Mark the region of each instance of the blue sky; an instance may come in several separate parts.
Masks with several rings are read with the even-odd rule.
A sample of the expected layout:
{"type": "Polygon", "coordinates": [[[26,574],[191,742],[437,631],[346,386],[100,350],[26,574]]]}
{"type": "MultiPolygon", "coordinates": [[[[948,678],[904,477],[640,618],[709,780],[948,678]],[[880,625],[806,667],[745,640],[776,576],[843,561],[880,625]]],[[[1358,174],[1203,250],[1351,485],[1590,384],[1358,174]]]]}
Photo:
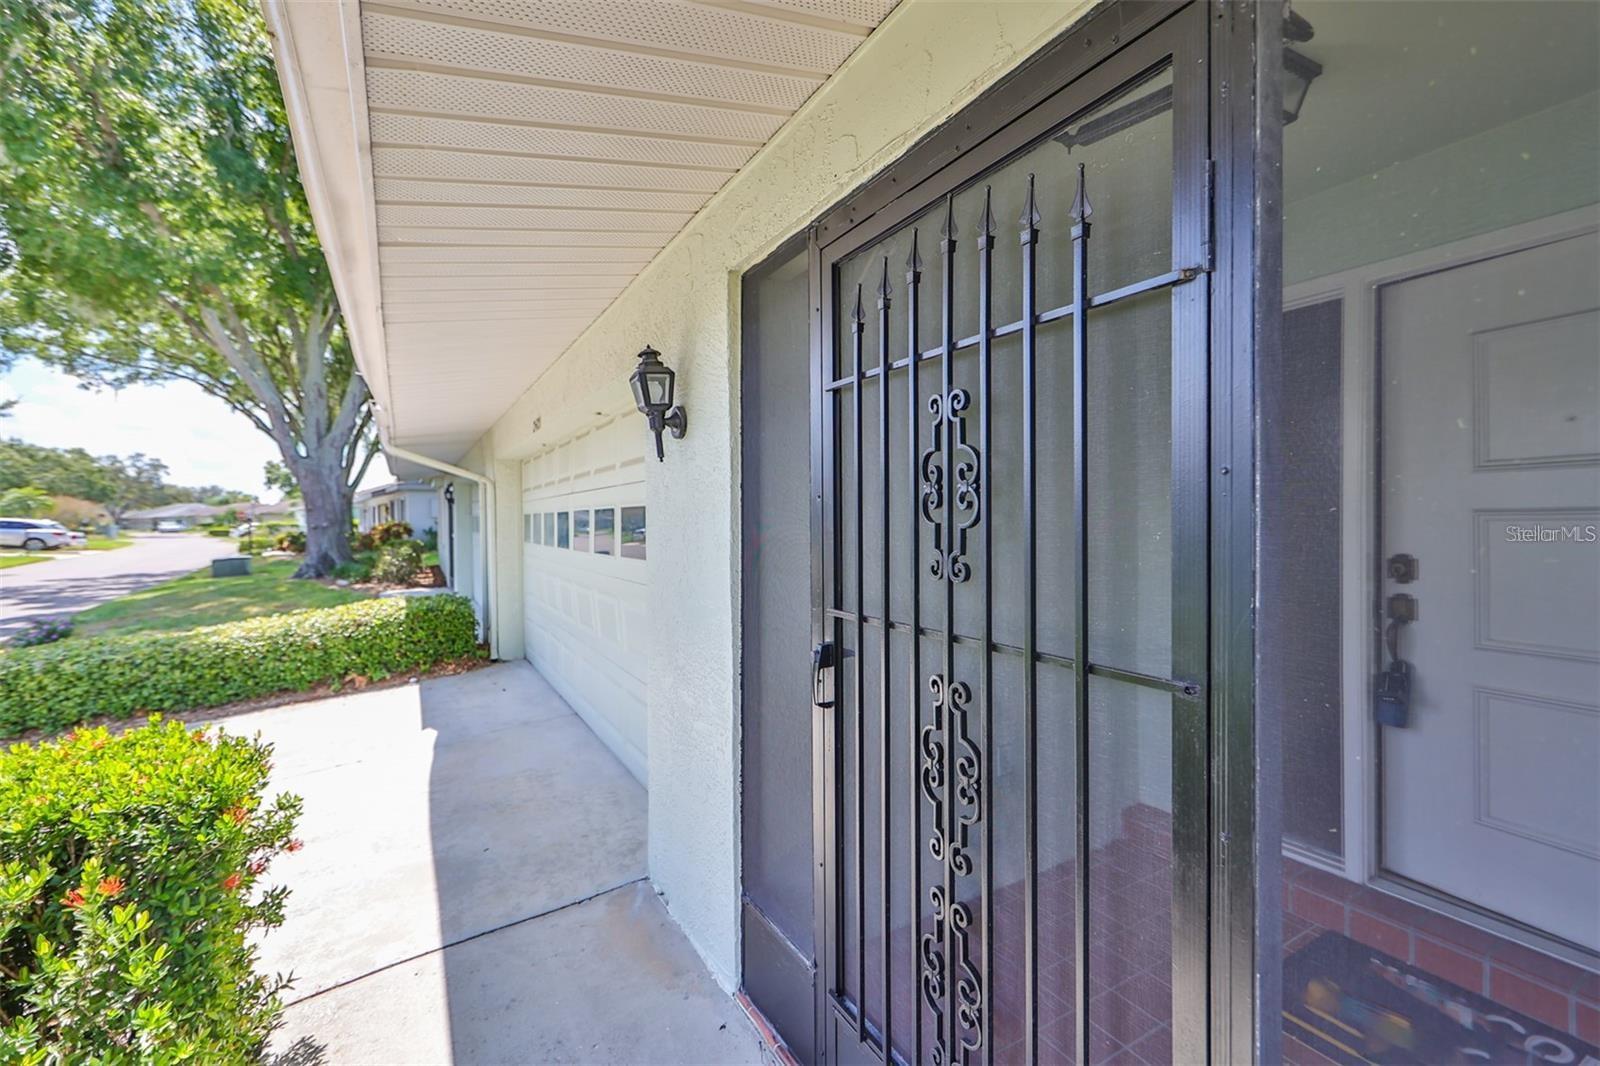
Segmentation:
{"type": "MultiPolygon", "coordinates": [[[[83,390],[77,378],[24,358],[8,372],[0,373],[0,400],[17,399],[9,417],[0,418],[0,436],[56,447],[81,447],[94,454],[142,452],[166,462],[172,483],[191,486],[213,484],[254,494],[268,501],[279,496],[261,482],[264,462],[279,458],[276,446],[250,422],[192,384],[184,382],[98,391],[83,390]]],[[[381,455],[370,467],[364,484],[375,485],[390,479],[381,455]]]]}

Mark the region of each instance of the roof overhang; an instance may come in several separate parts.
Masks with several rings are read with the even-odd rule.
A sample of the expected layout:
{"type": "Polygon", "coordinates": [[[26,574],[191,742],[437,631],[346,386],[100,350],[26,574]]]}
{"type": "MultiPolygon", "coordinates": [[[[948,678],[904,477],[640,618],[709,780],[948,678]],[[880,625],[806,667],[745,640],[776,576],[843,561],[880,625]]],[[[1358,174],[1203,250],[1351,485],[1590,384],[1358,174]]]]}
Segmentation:
{"type": "Polygon", "coordinates": [[[827,78],[895,4],[893,0],[265,0],[302,177],[335,282],[358,366],[373,392],[384,442],[454,463],[619,294],[662,247],[827,78]]]}

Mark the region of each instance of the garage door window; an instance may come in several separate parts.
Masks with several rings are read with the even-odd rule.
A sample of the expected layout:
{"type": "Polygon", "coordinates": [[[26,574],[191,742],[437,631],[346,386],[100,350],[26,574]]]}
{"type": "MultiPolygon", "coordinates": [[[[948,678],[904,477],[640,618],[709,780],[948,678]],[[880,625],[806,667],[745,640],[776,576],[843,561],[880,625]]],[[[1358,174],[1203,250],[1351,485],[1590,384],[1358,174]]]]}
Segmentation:
{"type": "Polygon", "coordinates": [[[574,512],[573,522],[574,520],[573,550],[587,553],[590,549],[590,511],[586,509],[574,512]]]}
{"type": "Polygon", "coordinates": [[[645,517],[646,509],[642,507],[623,507],[621,511],[621,536],[622,542],[620,552],[623,558],[646,559],[646,538],[645,517]]]}
{"type": "Polygon", "coordinates": [[[555,514],[548,512],[543,514],[543,539],[542,541],[545,546],[554,546],[555,542],[555,514]]]}
{"type": "Polygon", "coordinates": [[[610,555],[614,554],[615,512],[613,508],[601,508],[594,511],[594,532],[593,549],[596,554],[610,555]]]}
{"type": "Polygon", "coordinates": [[[531,543],[540,545],[543,541],[543,516],[539,513],[534,513],[531,517],[531,543]]]}
{"type": "Polygon", "coordinates": [[[565,549],[570,547],[570,529],[568,512],[558,512],[556,516],[556,547],[565,549]]]}

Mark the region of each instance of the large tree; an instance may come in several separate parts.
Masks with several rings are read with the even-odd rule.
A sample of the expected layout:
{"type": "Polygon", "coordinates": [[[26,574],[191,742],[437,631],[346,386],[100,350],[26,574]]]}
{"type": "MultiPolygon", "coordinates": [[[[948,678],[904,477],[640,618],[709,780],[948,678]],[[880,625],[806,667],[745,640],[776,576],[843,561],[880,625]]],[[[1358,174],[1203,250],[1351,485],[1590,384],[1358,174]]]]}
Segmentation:
{"type": "Polygon", "coordinates": [[[347,559],[352,494],[377,449],[368,394],[354,368],[337,301],[301,188],[267,35],[254,0],[0,0],[0,358],[27,353],[102,385],[188,380],[220,399],[274,440],[305,501],[308,547],[301,576],[320,576],[347,559]]]}

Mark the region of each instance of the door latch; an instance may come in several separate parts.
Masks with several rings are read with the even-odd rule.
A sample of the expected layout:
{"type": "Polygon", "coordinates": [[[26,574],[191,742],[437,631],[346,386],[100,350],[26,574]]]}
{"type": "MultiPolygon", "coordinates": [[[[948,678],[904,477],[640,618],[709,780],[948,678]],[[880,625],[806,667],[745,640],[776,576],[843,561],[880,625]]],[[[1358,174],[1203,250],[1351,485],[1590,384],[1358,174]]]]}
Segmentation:
{"type": "Polygon", "coordinates": [[[814,646],[812,659],[813,679],[813,702],[816,707],[825,709],[833,707],[835,700],[833,680],[836,663],[836,646],[831,642],[823,641],[814,646]]]}

